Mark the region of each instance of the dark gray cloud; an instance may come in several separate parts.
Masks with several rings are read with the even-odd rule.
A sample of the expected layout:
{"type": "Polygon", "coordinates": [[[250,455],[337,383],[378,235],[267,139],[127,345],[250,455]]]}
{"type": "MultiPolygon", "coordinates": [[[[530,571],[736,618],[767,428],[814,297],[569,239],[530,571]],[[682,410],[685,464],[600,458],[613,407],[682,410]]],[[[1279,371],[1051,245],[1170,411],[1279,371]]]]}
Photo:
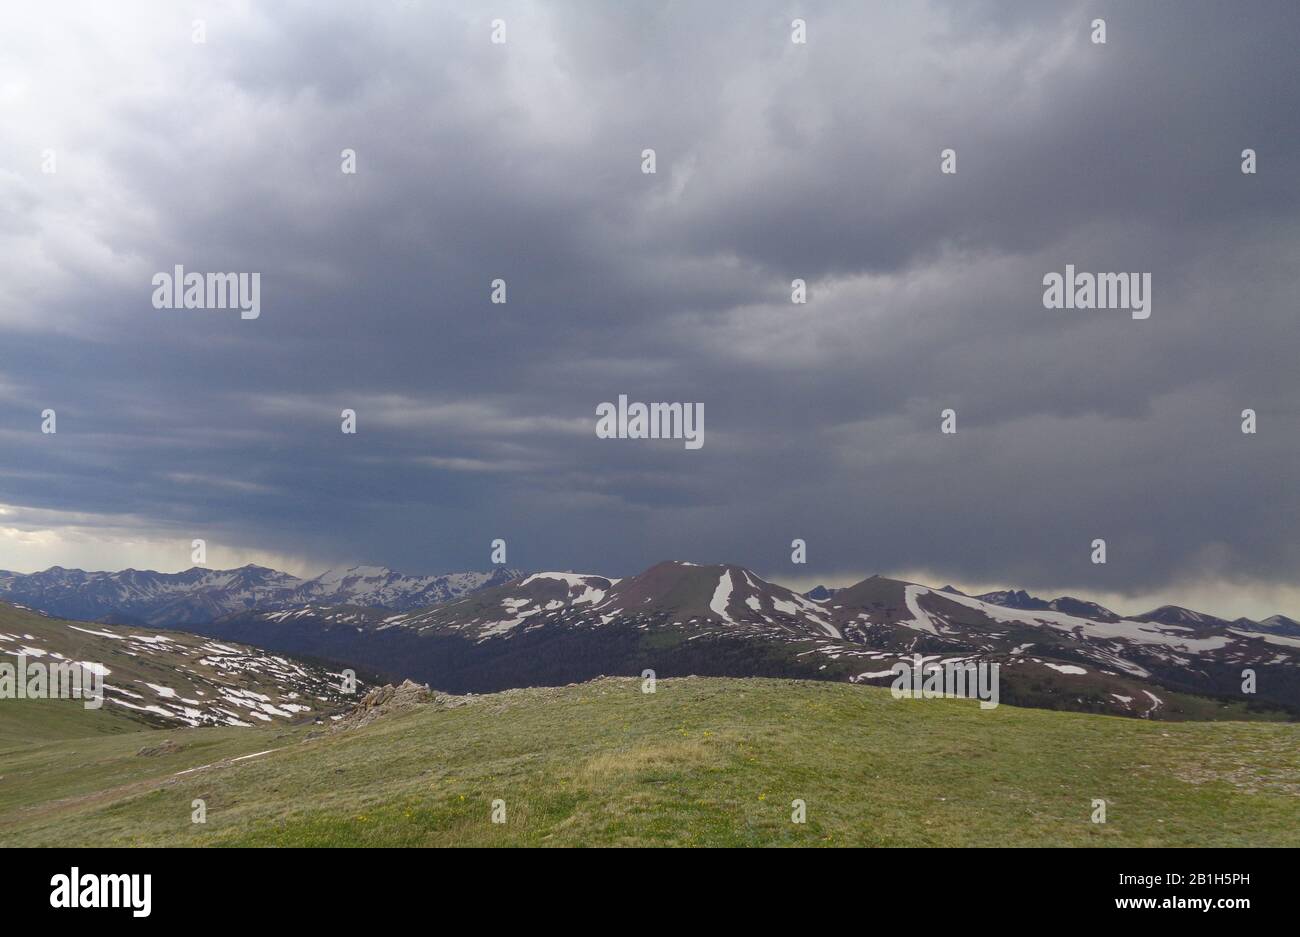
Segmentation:
{"type": "MultiPolygon", "coordinates": [[[[669,556],[741,562],[771,573],[787,569],[792,537],[809,541],[811,572],[929,569],[954,579],[1146,595],[1191,579],[1287,588],[1300,568],[1295,477],[1300,411],[1294,273],[1300,230],[1297,9],[1292,3],[836,4],[501,4],[498,10],[417,2],[372,5],[288,3],[254,11],[157,7],[10,12],[0,39],[0,248],[0,497],[13,531],[131,529],[150,543],[207,535],[244,552],[425,571],[485,566],[489,540],[506,537],[513,565],[588,568],[622,575],[669,556]],[[151,308],[149,277],[180,262],[190,269],[261,271],[263,317],[151,308]],[[703,401],[706,446],[595,439],[594,407],[623,393],[635,400],[703,401]],[[1043,309],[1041,277],[1065,266],[1153,273],[1153,315],[1043,309]],[[59,436],[40,436],[37,414],[58,409],[59,436]],[[791,16],[808,19],[808,46],[789,43],[791,16]],[[809,280],[810,304],[789,304],[791,278],[809,280]],[[359,411],[360,435],[339,433],[341,408],[359,411]],[[1108,539],[1108,566],[1087,562],[1092,538],[1108,539]],[[957,176],[938,173],[940,149],[958,150],[957,176]],[[958,435],[938,434],[942,408],[958,410],[958,435]],[[492,278],[508,280],[509,304],[488,303],[492,278]],[[1259,411],[1259,435],[1238,431],[1244,407],[1259,411]],[[1107,18],[1107,45],[1087,41],[1093,17],[1107,18]],[[1259,151],[1259,174],[1239,173],[1243,148],[1259,151]],[[358,151],[358,175],[339,173],[342,148],[358,151]],[[657,149],[658,174],[639,173],[642,148],[657,149]],[[493,16],[507,20],[507,44],[488,41],[493,16]],[[207,18],[207,44],[189,42],[194,16],[207,18]],[[59,172],[40,173],[45,148],[57,149],[59,172]]],[[[20,566],[21,537],[0,548],[0,565],[20,566]]]]}

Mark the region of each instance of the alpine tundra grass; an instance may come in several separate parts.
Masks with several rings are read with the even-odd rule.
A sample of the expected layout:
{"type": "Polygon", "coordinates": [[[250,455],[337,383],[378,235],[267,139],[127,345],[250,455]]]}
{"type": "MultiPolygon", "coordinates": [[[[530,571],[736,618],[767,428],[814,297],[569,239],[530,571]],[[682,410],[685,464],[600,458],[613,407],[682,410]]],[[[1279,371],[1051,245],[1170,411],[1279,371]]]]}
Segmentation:
{"type": "Polygon", "coordinates": [[[776,679],[686,678],[659,681],[656,693],[642,693],[639,679],[607,678],[576,686],[516,690],[391,712],[359,727],[181,728],[98,734],[25,745],[5,738],[0,781],[0,841],[7,845],[376,846],[650,845],[951,846],[1300,846],[1300,736],[1296,725],[1269,723],[1170,723],[1009,707],[984,712],[971,700],[894,700],[885,688],[776,679]],[[191,822],[193,800],[206,801],[207,823],[191,822]],[[806,803],[806,823],[791,822],[795,799],[806,803]],[[1106,800],[1106,823],[1091,822],[1097,799],[1106,800]],[[504,822],[492,823],[493,801],[504,801],[504,822]]]}

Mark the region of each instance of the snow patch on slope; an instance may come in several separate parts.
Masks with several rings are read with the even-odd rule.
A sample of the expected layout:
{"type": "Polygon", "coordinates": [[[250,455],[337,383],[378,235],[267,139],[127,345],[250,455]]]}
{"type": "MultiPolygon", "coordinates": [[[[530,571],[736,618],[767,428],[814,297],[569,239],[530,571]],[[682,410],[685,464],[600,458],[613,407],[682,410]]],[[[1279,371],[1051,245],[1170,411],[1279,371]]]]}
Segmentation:
{"type": "Polygon", "coordinates": [[[730,570],[726,570],[721,577],[710,603],[710,610],[719,616],[725,622],[729,624],[736,624],[728,615],[727,608],[730,597],[735,588],[735,584],[730,570]]]}

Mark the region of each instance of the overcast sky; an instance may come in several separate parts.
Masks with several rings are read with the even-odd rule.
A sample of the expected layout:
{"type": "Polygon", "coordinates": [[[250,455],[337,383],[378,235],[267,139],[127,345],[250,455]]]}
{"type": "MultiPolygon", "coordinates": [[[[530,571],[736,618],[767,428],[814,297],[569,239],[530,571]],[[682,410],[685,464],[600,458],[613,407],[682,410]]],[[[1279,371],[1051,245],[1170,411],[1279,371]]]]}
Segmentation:
{"type": "Polygon", "coordinates": [[[6,4],[0,21],[0,568],[188,568],[190,539],[206,538],[214,567],[260,562],[303,574],[363,562],[419,573],[488,567],[490,540],[506,539],[510,565],[627,575],[665,558],[736,562],[788,584],[845,583],[876,572],[973,587],[1011,586],[1100,597],[1131,613],[1168,599],[1222,614],[1298,614],[1300,258],[1300,6],[1294,3],[462,3],[313,2],[6,4]],[[1082,270],[1151,272],[1151,318],[1134,321],[1125,310],[1044,309],[1042,276],[1069,263],[1082,270]],[[595,406],[618,398],[704,403],[704,445],[595,438],[595,406]],[[153,309],[151,277],[179,263],[189,270],[260,272],[261,312],[153,309]],[[808,565],[790,564],[792,539],[808,541],[808,565]],[[794,277],[809,282],[807,305],[789,302],[794,277]],[[358,434],[340,433],[341,409],[357,410],[358,434]],[[491,280],[507,280],[508,304],[490,303],[491,280]],[[942,409],[957,411],[957,434],[939,433],[942,409]],[[1089,561],[1093,538],[1107,540],[1107,565],[1089,561]],[[939,172],[943,148],[957,150],[957,174],[939,172]],[[1258,151],[1258,173],[1241,173],[1242,149],[1258,151]],[[1242,409],[1258,411],[1258,433],[1241,433],[1242,409]],[[807,20],[807,44],[790,41],[793,17],[807,20]],[[1089,41],[1096,16],[1107,19],[1107,44],[1089,41]],[[57,411],[57,435],[40,433],[44,409],[57,411]],[[645,147],[656,149],[657,173],[640,172],[645,147]],[[344,148],[356,150],[357,173],[340,171],[344,148]],[[491,42],[493,18],[506,21],[506,43],[491,42]]]}

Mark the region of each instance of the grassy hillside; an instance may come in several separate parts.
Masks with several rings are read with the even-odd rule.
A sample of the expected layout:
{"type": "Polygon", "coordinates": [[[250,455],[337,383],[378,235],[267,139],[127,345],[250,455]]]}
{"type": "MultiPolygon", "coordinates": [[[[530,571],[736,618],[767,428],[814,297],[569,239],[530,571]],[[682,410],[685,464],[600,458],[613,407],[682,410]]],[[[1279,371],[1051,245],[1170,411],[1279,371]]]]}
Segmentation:
{"type": "Polygon", "coordinates": [[[109,734],[136,733],[142,729],[141,722],[126,713],[110,710],[93,711],[85,709],[79,701],[3,700],[0,704],[0,763],[6,763],[9,756],[29,750],[35,739],[40,743],[56,740],[81,738],[109,734]]]}
{"type": "Polygon", "coordinates": [[[182,728],[49,741],[5,754],[0,780],[0,842],[10,845],[81,842],[99,845],[770,845],[1300,845],[1300,735],[1294,725],[1254,723],[1168,723],[1003,707],[988,712],[962,700],[897,701],[881,688],[786,680],[692,678],[662,681],[650,696],[632,679],[607,679],[575,687],[506,691],[451,708],[436,703],[382,716],[365,727],[330,731],[310,726],[246,729],[182,728]],[[1093,798],[1109,801],[1107,824],[1090,823],[1093,798]],[[191,800],[207,800],[208,823],[191,824],[191,800]],[[807,824],[791,823],[791,800],[807,803],[807,824]],[[490,823],[492,800],[505,800],[507,823],[490,823]],[[165,738],[176,751],[139,755],[165,738]],[[273,750],[242,762],[221,760],[273,750]]]}

